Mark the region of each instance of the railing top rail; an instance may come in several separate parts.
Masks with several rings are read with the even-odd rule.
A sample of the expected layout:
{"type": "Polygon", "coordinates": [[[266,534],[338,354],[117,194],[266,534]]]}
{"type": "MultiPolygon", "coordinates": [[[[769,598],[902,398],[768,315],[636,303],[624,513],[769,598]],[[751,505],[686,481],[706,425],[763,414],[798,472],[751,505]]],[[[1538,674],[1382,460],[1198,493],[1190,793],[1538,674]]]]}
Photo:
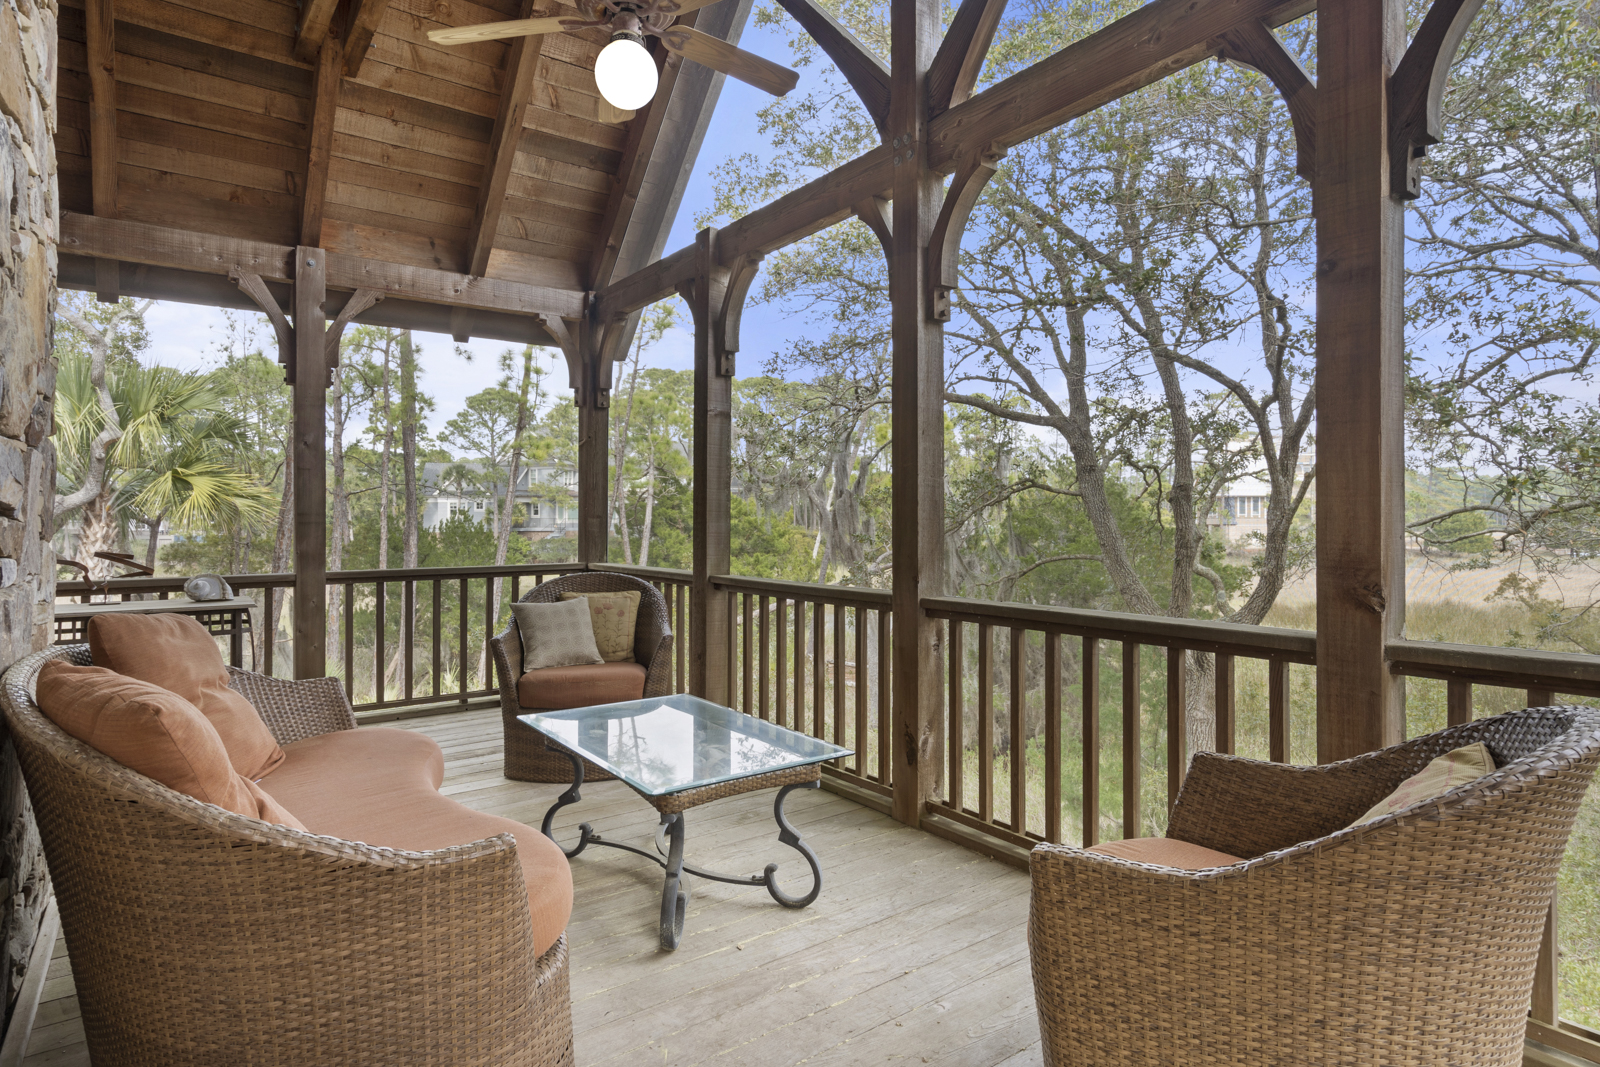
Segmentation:
{"type": "Polygon", "coordinates": [[[1540,650],[1400,640],[1392,640],[1385,647],[1392,672],[1406,675],[1440,678],[1508,688],[1542,689],[1577,695],[1600,696],[1600,656],[1540,650]]]}
{"type": "Polygon", "coordinates": [[[922,607],[932,618],[1010,626],[1117,641],[1131,640],[1141,644],[1276,659],[1297,663],[1315,664],[1316,640],[1315,632],[1208,620],[1198,620],[1006,602],[996,602],[954,597],[923,598],[922,607]]]}
{"type": "Polygon", "coordinates": [[[710,581],[718,590],[760,593],[792,599],[799,599],[887,609],[892,605],[891,591],[878,589],[741,576],[713,576],[710,581]]]}
{"type": "MultiPolygon", "coordinates": [[[[569,573],[585,569],[582,564],[520,564],[433,568],[399,568],[331,571],[326,574],[328,583],[351,582],[399,581],[415,579],[505,577],[569,573]]],[[[159,575],[110,579],[108,583],[96,583],[93,589],[83,580],[57,582],[56,589],[57,596],[80,596],[91,593],[108,592],[112,594],[180,591],[188,576],[159,575]]],[[[238,588],[275,588],[292,587],[296,581],[293,573],[250,573],[224,576],[229,584],[238,588]]]]}
{"type": "Polygon", "coordinates": [[[587,570],[620,573],[646,579],[656,579],[682,583],[693,582],[693,572],[687,569],[667,568],[605,563],[592,563],[587,566],[587,570]]]}

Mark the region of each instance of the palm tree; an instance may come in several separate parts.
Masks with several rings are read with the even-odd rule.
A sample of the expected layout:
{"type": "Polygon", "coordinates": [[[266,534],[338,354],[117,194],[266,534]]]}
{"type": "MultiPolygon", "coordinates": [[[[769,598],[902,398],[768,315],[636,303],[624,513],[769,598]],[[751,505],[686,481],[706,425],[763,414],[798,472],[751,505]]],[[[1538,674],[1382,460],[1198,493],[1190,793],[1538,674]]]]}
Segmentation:
{"type": "MultiPolygon", "coordinates": [[[[271,512],[269,491],[230,458],[227,448],[240,442],[242,427],[220,408],[220,397],[208,376],[167,367],[133,365],[108,370],[104,378],[122,434],[106,455],[99,491],[83,505],[78,551],[94,572],[104,572],[105,566],[89,562],[95,552],[109,548],[118,532],[137,522],[148,527],[147,565],[154,567],[160,524],[170,519],[175,526],[191,529],[259,521],[271,512]]],[[[75,485],[90,474],[94,447],[106,425],[103,401],[92,381],[90,360],[68,354],[62,361],[57,384],[57,447],[60,482],[75,485]]]]}

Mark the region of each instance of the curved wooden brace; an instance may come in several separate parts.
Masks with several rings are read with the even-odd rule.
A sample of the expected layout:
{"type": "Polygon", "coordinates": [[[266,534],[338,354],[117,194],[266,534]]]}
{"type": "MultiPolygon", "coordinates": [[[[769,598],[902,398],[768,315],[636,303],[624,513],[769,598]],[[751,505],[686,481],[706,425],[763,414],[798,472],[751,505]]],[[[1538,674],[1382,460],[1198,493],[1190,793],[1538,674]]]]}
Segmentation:
{"type": "Polygon", "coordinates": [[[891,202],[881,197],[871,196],[853,205],[853,214],[871,229],[878,239],[887,259],[892,258],[892,219],[891,202]]]}
{"type": "Polygon", "coordinates": [[[735,358],[740,346],[740,324],[745,303],[764,257],[761,253],[751,252],[737,257],[729,269],[729,278],[724,290],[718,326],[714,336],[718,375],[733,378],[735,371],[735,358]]]}
{"type": "Polygon", "coordinates": [[[890,73],[886,64],[869,50],[827,11],[813,0],[776,0],[788,12],[836,64],[854,90],[880,132],[885,133],[889,112],[890,88],[890,73]]]}
{"type": "Polygon", "coordinates": [[[357,289],[349,298],[327,330],[326,337],[326,362],[329,369],[329,385],[332,380],[332,372],[340,366],[340,349],[343,333],[353,319],[384,299],[385,295],[383,291],[371,289],[357,289]]]}
{"type": "Polygon", "coordinates": [[[558,316],[552,315],[540,315],[540,323],[557,343],[562,352],[568,369],[569,381],[574,389],[575,397],[582,406],[584,376],[582,372],[582,360],[577,337],[566,321],[558,316]]]}
{"type": "Polygon", "coordinates": [[[1005,152],[998,144],[991,144],[984,149],[970,153],[961,159],[953,176],[929,239],[927,275],[931,289],[928,305],[930,320],[946,323],[951,318],[950,293],[959,286],[958,261],[960,241],[970,215],[983,189],[995,172],[1005,152]]]}
{"type": "Polygon", "coordinates": [[[1483,0],[1435,0],[1389,82],[1390,194],[1403,199],[1415,199],[1420,193],[1419,161],[1426,156],[1426,147],[1440,142],[1443,135],[1440,114],[1448,73],[1464,35],[1483,4],[1483,0]]]}
{"type": "Polygon", "coordinates": [[[286,368],[286,384],[294,384],[293,357],[295,343],[294,330],[285,313],[263,281],[259,274],[241,271],[236,268],[229,271],[228,277],[240,290],[262,309],[274,327],[278,342],[278,362],[286,368]]]}
{"type": "Polygon", "coordinates": [[[1308,182],[1315,183],[1315,132],[1316,86],[1299,61],[1264,23],[1255,21],[1221,34],[1220,58],[1257,70],[1271,81],[1283,97],[1290,113],[1296,139],[1297,173],[1308,182]]]}

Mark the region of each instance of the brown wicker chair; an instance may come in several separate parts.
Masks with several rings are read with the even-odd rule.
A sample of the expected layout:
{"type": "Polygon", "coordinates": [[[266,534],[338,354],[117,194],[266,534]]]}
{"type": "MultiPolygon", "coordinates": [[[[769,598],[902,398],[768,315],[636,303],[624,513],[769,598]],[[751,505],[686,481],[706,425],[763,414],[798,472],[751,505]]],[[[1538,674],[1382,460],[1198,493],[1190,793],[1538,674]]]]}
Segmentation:
{"type": "MultiPolygon", "coordinates": [[[[634,646],[635,661],[647,668],[643,697],[664,696],[672,691],[672,634],[666,602],[660,591],[646,581],[621,573],[597,571],[566,575],[541,584],[521,598],[521,603],[550,603],[560,600],[560,593],[639,591],[640,599],[634,646]]],[[[565,755],[546,749],[541,734],[519,721],[518,716],[553,709],[520,705],[516,685],[522,673],[523,652],[519,629],[513,617],[504,632],[490,639],[497,672],[504,727],[504,774],[509,779],[545,783],[566,783],[572,780],[572,765],[565,755]]],[[[585,761],[584,776],[586,781],[612,780],[612,775],[585,761]]]]}
{"type": "Polygon", "coordinates": [[[1040,845],[1031,853],[1032,907],[1028,937],[1046,1065],[1145,1065],[1519,1065],[1538,947],[1561,858],[1580,802],[1600,760],[1600,709],[1556,707],[1524,710],[1466,724],[1340,763],[1309,767],[1265,763],[1209,753],[1197,754],[1170,818],[1168,836],[1249,859],[1233,866],[1195,872],[1151,866],[1059,845],[1040,845]],[[1342,829],[1437,755],[1481,739],[1500,764],[1495,773],[1357,829],[1342,829]]]}
{"type": "MultiPolygon", "coordinates": [[[[535,959],[523,872],[510,834],[433,852],[405,852],[323,837],[243,817],[168,789],[65,734],[39,712],[34,697],[37,671],[52,657],[87,664],[88,645],[59,647],[24,658],[5,674],[1,699],[37,817],[68,943],[90,1056],[97,1067],[209,1067],[224,1063],[341,1067],[409,1063],[568,1067],[573,1060],[566,938],[535,959]]],[[[332,678],[291,683],[234,670],[232,685],[253,702],[281,743],[356,726],[340,685],[332,678]]]]}

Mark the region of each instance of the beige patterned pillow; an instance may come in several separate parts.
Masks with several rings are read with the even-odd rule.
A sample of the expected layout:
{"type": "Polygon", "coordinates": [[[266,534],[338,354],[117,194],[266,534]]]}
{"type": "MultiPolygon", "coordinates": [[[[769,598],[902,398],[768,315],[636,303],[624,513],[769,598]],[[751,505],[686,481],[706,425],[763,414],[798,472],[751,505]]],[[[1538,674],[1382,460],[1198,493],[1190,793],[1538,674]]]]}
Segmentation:
{"type": "Polygon", "coordinates": [[[1350,826],[1358,826],[1405,809],[1415,804],[1441,795],[1456,787],[1491,773],[1496,769],[1495,762],[1486,745],[1479,742],[1452,751],[1434,759],[1421,771],[1401,783],[1397,789],[1350,826]]]}
{"type": "Polygon", "coordinates": [[[523,648],[523,672],[553,667],[598,664],[603,661],[597,648],[589,611],[582,606],[565,603],[517,603],[512,605],[512,611],[520,632],[523,648]]]}
{"type": "Polygon", "coordinates": [[[561,593],[562,601],[587,600],[591,612],[594,637],[600,654],[605,662],[633,662],[636,623],[641,594],[637,590],[599,593],[561,593]]]}

